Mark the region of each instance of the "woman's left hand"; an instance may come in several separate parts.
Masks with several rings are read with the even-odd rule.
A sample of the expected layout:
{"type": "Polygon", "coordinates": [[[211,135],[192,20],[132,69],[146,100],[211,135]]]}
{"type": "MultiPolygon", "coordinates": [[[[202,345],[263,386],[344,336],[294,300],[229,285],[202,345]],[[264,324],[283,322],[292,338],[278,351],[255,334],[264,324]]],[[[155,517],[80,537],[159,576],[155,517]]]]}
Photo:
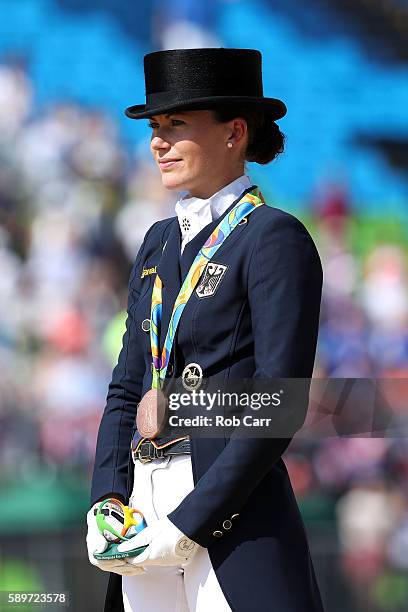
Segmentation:
{"type": "Polygon", "coordinates": [[[200,546],[184,534],[166,517],[147,526],[139,533],[126,542],[121,543],[117,548],[118,552],[122,552],[132,550],[144,545],[148,545],[146,549],[138,556],[126,558],[126,562],[136,566],[141,565],[145,566],[150,565],[183,565],[190,561],[200,546]]]}

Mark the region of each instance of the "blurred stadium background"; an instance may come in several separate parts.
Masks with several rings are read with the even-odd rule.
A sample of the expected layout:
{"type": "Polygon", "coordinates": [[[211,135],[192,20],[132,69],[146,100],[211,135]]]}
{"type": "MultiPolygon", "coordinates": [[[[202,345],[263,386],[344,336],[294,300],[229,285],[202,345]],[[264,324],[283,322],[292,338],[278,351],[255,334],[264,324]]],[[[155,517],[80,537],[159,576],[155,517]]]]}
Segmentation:
{"type": "MultiPolygon", "coordinates": [[[[403,377],[408,375],[407,290],[408,213],[408,5],[406,0],[172,0],[123,0],[0,0],[0,590],[70,591],[72,611],[102,610],[107,576],[88,565],[85,543],[85,523],[97,429],[124,328],[128,274],[145,231],[156,219],[173,215],[174,197],[162,188],[149,156],[147,122],[127,120],[122,112],[127,105],[144,102],[142,55],[157,49],[202,46],[258,47],[264,55],[264,94],[285,99],[289,113],[279,124],[287,136],[287,151],[275,163],[263,168],[249,164],[249,175],[260,185],[270,202],[301,217],[314,236],[324,264],[325,282],[315,377],[403,377]]],[[[307,528],[327,612],[402,612],[408,610],[408,443],[404,437],[295,441],[284,455],[307,528]]]]}

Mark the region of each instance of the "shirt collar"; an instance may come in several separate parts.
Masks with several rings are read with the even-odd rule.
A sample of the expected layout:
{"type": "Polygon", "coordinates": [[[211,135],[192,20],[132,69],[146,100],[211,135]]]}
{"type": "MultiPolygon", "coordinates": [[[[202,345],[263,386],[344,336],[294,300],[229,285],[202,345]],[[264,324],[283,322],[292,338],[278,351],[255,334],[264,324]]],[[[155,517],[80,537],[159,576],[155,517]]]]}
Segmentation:
{"type": "Polygon", "coordinates": [[[194,235],[203,228],[214,220],[221,216],[242,193],[252,185],[251,181],[247,175],[243,174],[207,199],[203,199],[194,197],[187,197],[188,193],[178,199],[175,205],[175,210],[181,230],[182,238],[189,236],[194,235]]]}

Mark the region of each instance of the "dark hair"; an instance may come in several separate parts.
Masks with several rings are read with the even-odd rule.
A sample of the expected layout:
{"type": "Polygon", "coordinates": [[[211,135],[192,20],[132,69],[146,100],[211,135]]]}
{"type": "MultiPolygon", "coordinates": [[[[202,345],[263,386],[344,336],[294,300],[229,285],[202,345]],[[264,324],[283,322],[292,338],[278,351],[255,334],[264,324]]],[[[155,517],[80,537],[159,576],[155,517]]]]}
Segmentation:
{"type": "Polygon", "coordinates": [[[256,162],[260,164],[266,164],[270,162],[283,152],[286,138],[284,133],[280,131],[279,127],[272,118],[272,115],[266,111],[262,111],[255,109],[249,109],[248,106],[242,107],[235,105],[221,105],[212,108],[213,114],[216,121],[223,123],[238,117],[242,117],[246,120],[248,128],[248,141],[246,149],[244,153],[244,160],[251,162],[256,162]]]}

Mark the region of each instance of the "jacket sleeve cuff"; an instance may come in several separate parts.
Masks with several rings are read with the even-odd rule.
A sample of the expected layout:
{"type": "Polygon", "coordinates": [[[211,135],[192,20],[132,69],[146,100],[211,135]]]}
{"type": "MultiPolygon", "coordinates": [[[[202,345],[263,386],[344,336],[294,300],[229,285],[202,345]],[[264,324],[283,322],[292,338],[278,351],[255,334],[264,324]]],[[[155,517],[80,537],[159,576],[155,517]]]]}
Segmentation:
{"type": "Polygon", "coordinates": [[[166,517],[177,526],[176,527],[186,535],[190,539],[204,548],[208,548],[210,545],[215,543],[228,533],[231,528],[236,524],[239,517],[239,513],[234,513],[231,517],[224,520],[218,525],[214,524],[210,530],[206,527],[200,529],[192,530],[185,526],[182,517],[182,513],[179,513],[177,508],[169,514],[166,517]]]}

